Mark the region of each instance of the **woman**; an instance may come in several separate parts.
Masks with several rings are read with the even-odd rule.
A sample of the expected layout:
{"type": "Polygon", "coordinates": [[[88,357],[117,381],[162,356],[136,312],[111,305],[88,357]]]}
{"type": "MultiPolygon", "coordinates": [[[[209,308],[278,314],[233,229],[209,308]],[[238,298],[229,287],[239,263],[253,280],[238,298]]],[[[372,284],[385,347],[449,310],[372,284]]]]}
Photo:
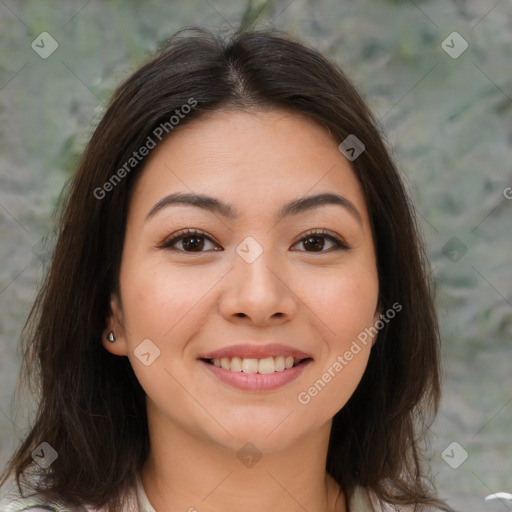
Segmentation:
{"type": "Polygon", "coordinates": [[[41,402],[33,427],[2,475],[27,476],[27,499],[12,500],[22,489],[17,487],[1,510],[21,510],[42,505],[59,510],[172,510],[205,511],[258,510],[315,511],[426,510],[442,506],[423,476],[419,441],[424,433],[423,417],[437,410],[440,396],[438,334],[426,267],[412,211],[399,176],[366,105],[342,72],[320,54],[276,31],[240,31],[226,41],[198,28],[191,34],[176,33],[165,50],[131,76],[116,91],[83,156],[67,202],[49,275],[31,314],[34,331],[26,339],[25,375],[39,367],[41,402]]]}

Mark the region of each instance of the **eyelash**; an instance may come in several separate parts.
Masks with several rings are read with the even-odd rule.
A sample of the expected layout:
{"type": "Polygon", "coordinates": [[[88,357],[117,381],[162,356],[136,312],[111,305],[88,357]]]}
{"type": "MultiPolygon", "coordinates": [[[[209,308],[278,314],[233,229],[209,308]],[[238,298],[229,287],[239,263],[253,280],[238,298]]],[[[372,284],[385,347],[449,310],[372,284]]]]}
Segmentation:
{"type": "MultiPolygon", "coordinates": [[[[205,238],[215,244],[217,243],[209,237],[206,233],[200,230],[187,228],[172,235],[156,248],[161,249],[169,249],[187,253],[196,253],[196,251],[186,251],[174,248],[172,246],[183,239],[196,237],[205,238]]],[[[323,229],[319,230],[311,230],[302,235],[302,237],[293,244],[294,246],[303,241],[311,237],[325,238],[331,240],[336,246],[333,250],[349,250],[352,248],[342,240],[328,231],[323,229]]],[[[325,253],[332,252],[332,249],[325,251],[301,251],[299,252],[325,253]]],[[[206,251],[197,251],[197,253],[208,252],[206,251]]]]}

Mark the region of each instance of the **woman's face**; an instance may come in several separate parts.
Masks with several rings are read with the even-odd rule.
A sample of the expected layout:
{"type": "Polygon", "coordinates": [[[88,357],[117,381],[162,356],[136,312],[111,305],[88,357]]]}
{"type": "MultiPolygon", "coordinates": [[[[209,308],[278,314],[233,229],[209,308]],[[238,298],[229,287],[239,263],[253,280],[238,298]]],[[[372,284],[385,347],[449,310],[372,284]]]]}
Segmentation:
{"type": "Polygon", "coordinates": [[[362,377],[371,349],[371,337],[365,345],[356,338],[377,321],[378,278],[369,218],[361,188],[349,164],[327,131],[306,117],[282,110],[251,112],[228,111],[213,113],[183,127],[154,150],[133,191],[128,216],[120,275],[120,297],[112,296],[116,344],[103,343],[110,352],[128,357],[147,398],[149,421],[236,450],[249,441],[263,451],[275,451],[329,426],[333,415],[344,406],[362,377]]]}

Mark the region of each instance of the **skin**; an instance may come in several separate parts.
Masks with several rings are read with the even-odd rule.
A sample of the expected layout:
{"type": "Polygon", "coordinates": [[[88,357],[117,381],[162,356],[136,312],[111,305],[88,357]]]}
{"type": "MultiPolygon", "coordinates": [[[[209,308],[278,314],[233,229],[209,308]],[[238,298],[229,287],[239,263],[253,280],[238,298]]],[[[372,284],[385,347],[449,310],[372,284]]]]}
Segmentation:
{"type": "Polygon", "coordinates": [[[346,511],[345,498],[334,480],[324,470],[332,418],[351,397],[365,370],[372,344],[368,343],[306,406],[297,400],[299,393],[308,390],[349,347],[358,334],[377,321],[378,280],[374,247],[365,200],[357,178],[329,132],[305,116],[280,110],[214,112],[180,128],[153,151],[136,185],[129,208],[120,274],[120,295],[113,294],[107,331],[115,330],[116,343],[102,342],[109,352],[128,357],[138,379],[146,393],[151,452],[142,470],[142,483],[155,510],[239,511],[241,504],[247,512],[266,510],[301,511],[346,511]],[[263,343],[269,340],[298,348],[312,355],[313,361],[296,379],[273,391],[241,391],[212,376],[197,358],[207,352],[239,343],[263,343]],[[189,205],[170,205],[146,220],[147,213],[165,196],[173,192],[202,193],[229,203],[239,212],[236,220],[189,205]],[[340,194],[355,205],[361,220],[339,205],[325,205],[276,221],[276,213],[284,203],[296,198],[328,192],[340,194]],[[207,233],[194,253],[189,239],[175,242],[174,249],[157,247],[171,235],[185,228],[199,229],[207,233]],[[263,253],[251,264],[240,257],[235,249],[249,235],[261,245],[263,253]],[[315,239],[321,249],[306,243],[305,232],[324,228],[348,243],[350,250],[339,249],[328,237],[315,239]],[[147,338],[159,348],[161,354],[150,366],[143,365],[133,352],[147,338]],[[250,468],[241,463],[236,453],[249,441],[263,457],[250,468]]]}

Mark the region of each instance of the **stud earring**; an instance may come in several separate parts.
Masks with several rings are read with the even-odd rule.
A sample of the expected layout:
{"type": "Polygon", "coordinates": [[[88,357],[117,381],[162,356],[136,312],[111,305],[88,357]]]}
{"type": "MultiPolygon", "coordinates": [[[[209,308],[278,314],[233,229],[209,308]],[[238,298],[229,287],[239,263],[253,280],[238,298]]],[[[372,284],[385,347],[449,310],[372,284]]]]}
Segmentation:
{"type": "Polygon", "coordinates": [[[113,343],[117,340],[116,339],[114,335],[113,331],[110,331],[107,336],[107,340],[111,343],[113,343]]]}

